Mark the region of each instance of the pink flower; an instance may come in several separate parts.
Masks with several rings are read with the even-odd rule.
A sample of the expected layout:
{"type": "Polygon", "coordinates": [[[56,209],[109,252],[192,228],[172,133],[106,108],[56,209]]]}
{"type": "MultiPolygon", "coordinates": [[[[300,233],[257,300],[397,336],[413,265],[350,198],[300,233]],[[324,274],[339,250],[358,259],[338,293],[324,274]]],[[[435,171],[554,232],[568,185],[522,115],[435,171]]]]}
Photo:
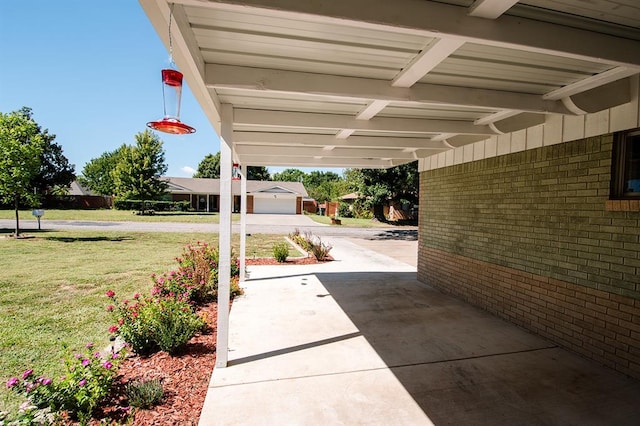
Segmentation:
{"type": "Polygon", "coordinates": [[[109,290],[105,293],[107,297],[112,298],[115,296],[115,292],[113,290],[109,290]]]}
{"type": "Polygon", "coordinates": [[[90,342],[88,343],[84,346],[88,349],[89,349],[93,348],[94,344],[93,342],[90,342]]]}
{"type": "Polygon", "coordinates": [[[100,352],[95,352],[94,354],[94,358],[100,358],[101,356],[100,352]]]}
{"type": "Polygon", "coordinates": [[[139,293],[135,293],[133,297],[133,298],[137,300],[138,299],[140,298],[140,294],[139,293]]]}
{"type": "Polygon", "coordinates": [[[83,387],[85,385],[87,381],[84,379],[82,379],[79,383],[78,381],[78,386],[81,387],[83,387]]]}
{"type": "Polygon", "coordinates": [[[154,295],[158,294],[162,291],[159,288],[154,286],[151,291],[151,294],[154,295]]]}
{"type": "Polygon", "coordinates": [[[118,326],[114,325],[113,325],[111,326],[110,326],[108,330],[110,334],[111,333],[116,333],[118,330],[118,326]]]}
{"type": "Polygon", "coordinates": [[[104,368],[106,369],[110,369],[114,366],[113,365],[110,361],[106,361],[103,365],[104,368]]]}
{"type": "Polygon", "coordinates": [[[18,379],[17,377],[11,377],[6,383],[7,388],[11,388],[17,384],[19,380],[18,379]]]}
{"type": "Polygon", "coordinates": [[[42,385],[48,385],[52,383],[52,379],[48,378],[43,378],[42,383],[42,385]]]}
{"type": "Polygon", "coordinates": [[[106,312],[111,312],[115,309],[114,305],[108,305],[106,309],[108,311],[106,312]]]}
{"type": "Polygon", "coordinates": [[[24,372],[22,376],[22,379],[25,380],[33,374],[33,370],[31,369],[29,369],[24,372]]]}
{"type": "Polygon", "coordinates": [[[121,327],[124,323],[124,321],[121,317],[118,321],[118,323],[121,327]]]}
{"type": "Polygon", "coordinates": [[[90,364],[90,360],[85,358],[81,362],[82,365],[86,367],[87,366],[90,364]]]}

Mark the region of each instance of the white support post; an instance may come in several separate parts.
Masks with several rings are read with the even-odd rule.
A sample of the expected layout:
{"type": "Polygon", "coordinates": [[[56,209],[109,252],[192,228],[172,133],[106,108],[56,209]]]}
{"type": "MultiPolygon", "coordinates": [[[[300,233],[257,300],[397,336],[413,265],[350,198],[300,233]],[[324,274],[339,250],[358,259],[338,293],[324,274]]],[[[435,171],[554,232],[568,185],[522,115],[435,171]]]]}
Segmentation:
{"type": "Polygon", "coordinates": [[[240,266],[240,282],[244,282],[246,278],[245,274],[246,262],[246,229],[247,199],[247,178],[245,172],[245,166],[241,166],[240,172],[241,180],[241,203],[240,236],[240,266]]]}
{"type": "Polygon", "coordinates": [[[230,295],[231,255],[232,209],[232,161],[233,109],[230,104],[222,104],[222,116],[220,146],[220,217],[219,230],[218,301],[216,367],[223,368],[227,366],[228,358],[228,350],[230,295]]]}

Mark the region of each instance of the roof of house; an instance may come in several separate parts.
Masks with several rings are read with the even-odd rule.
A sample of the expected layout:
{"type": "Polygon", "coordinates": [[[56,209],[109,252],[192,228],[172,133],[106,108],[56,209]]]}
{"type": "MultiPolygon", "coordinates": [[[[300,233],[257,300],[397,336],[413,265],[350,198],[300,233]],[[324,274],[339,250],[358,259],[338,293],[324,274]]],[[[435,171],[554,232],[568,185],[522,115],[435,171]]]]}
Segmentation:
{"type": "Polygon", "coordinates": [[[97,196],[100,195],[94,192],[89,189],[82,186],[76,181],[75,180],[70,184],[69,189],[69,193],[67,194],[74,196],[97,196]]]}
{"type": "MultiPolygon", "coordinates": [[[[177,194],[181,193],[216,194],[220,194],[220,179],[198,178],[172,177],[165,177],[163,178],[169,183],[168,192],[177,194]]],[[[300,182],[267,181],[247,180],[247,193],[266,192],[276,190],[294,193],[303,197],[309,197],[304,185],[300,182]]],[[[233,194],[240,194],[240,181],[232,181],[232,190],[233,194]]]]}

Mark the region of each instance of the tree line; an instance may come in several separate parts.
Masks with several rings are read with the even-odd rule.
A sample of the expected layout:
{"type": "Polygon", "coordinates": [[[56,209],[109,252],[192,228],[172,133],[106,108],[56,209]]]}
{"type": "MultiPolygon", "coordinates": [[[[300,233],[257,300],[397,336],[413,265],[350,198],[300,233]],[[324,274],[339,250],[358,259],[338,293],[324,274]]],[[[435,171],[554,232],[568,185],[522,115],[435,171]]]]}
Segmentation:
{"type": "MultiPolygon", "coordinates": [[[[65,195],[76,176],[74,167],[64,155],[61,146],[54,142],[56,136],[41,128],[33,118],[32,110],[26,106],[19,110],[9,113],[0,113],[0,203],[13,207],[16,213],[16,236],[20,236],[18,210],[21,205],[37,206],[44,195],[65,195]]],[[[312,171],[308,173],[292,167],[271,175],[266,167],[247,167],[247,177],[251,180],[264,180],[302,182],[310,197],[318,201],[337,201],[341,196],[353,192],[357,194],[357,199],[348,212],[356,216],[367,216],[371,211],[376,218],[384,221],[383,211],[384,205],[403,204],[416,204],[418,200],[418,180],[417,163],[413,162],[388,169],[346,169],[342,175],[328,171],[312,171]]],[[[106,152],[86,163],[77,179],[80,184],[99,194],[113,196],[120,199],[142,201],[143,212],[145,201],[156,200],[166,196],[167,182],[162,179],[168,168],[162,142],[156,134],[147,129],[135,135],[135,145],[124,144],[115,150],[106,152]]],[[[193,177],[220,178],[220,153],[206,155],[201,161],[193,177]]]]}

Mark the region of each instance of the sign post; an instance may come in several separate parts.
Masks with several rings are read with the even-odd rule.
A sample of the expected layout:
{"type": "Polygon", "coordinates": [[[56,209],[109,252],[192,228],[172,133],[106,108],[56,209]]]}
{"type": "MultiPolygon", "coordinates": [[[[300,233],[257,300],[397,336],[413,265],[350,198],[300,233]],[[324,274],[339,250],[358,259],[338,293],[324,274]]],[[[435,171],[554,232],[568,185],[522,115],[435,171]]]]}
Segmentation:
{"type": "Polygon", "coordinates": [[[44,216],[44,210],[42,209],[34,209],[31,214],[37,218],[38,226],[38,230],[41,230],[41,217],[44,216]]]}

